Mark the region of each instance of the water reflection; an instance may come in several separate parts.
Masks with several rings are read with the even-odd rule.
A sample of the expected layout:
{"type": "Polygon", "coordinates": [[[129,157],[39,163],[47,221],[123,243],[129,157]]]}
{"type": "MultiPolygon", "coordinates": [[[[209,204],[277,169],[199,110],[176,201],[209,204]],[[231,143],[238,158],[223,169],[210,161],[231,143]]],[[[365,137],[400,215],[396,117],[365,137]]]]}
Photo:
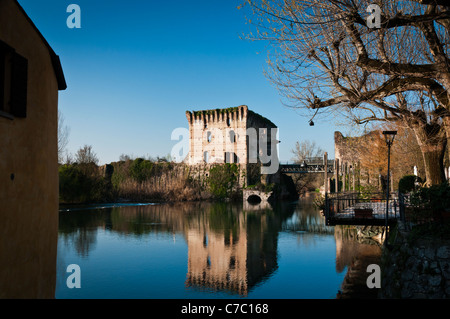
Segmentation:
{"type": "MultiPolygon", "coordinates": [[[[289,290],[293,298],[323,296],[323,292],[308,291],[301,286],[313,276],[295,267],[299,265],[317,272],[316,286],[331,284],[330,279],[339,283],[326,289],[336,293],[348,262],[343,260],[341,249],[336,250],[334,234],[334,227],[325,226],[324,218],[312,205],[312,200],[304,200],[297,203],[279,203],[273,207],[250,207],[227,203],[181,203],[156,205],[91,207],[87,210],[64,208],[60,213],[58,260],[58,278],[57,297],[101,298],[182,298],[186,297],[225,294],[232,296],[246,297],[252,292],[254,296],[268,298],[283,297],[289,290]],[[65,270],[64,265],[69,263],[83,263],[82,269],[90,269],[85,274],[85,290],[67,292],[64,286],[65,270]],[[301,282],[292,288],[283,290],[283,281],[301,280],[301,282]],[[98,280],[107,276],[115,278],[115,282],[98,280]],[[323,270],[325,264],[335,265],[335,269],[323,270]],[[276,282],[270,280],[276,273],[278,277],[276,282]],[[304,249],[311,245],[311,251],[304,249]],[[182,283],[184,291],[178,286],[182,283]],[[179,280],[182,273],[184,280],[179,280]],[[135,282],[134,287],[127,288],[135,282]]],[[[325,299],[334,297],[327,291],[325,299]]]]}
{"type": "Polygon", "coordinates": [[[335,230],[336,246],[336,268],[338,272],[342,272],[347,268],[348,270],[337,295],[337,299],[347,299],[351,298],[366,299],[373,299],[377,298],[378,289],[368,289],[366,281],[368,276],[367,269],[368,265],[373,264],[380,264],[382,242],[380,242],[378,234],[382,231],[382,227],[371,227],[374,229],[366,232],[370,235],[364,235],[364,231],[369,227],[336,226],[335,230]]]}
{"type": "Polygon", "coordinates": [[[238,207],[225,204],[220,204],[212,207],[209,213],[204,220],[193,218],[188,221],[188,226],[185,231],[188,248],[188,271],[186,283],[187,287],[204,288],[210,288],[216,290],[226,290],[246,296],[250,288],[271,274],[277,267],[277,239],[280,220],[271,210],[253,211],[244,211],[238,207]]]}

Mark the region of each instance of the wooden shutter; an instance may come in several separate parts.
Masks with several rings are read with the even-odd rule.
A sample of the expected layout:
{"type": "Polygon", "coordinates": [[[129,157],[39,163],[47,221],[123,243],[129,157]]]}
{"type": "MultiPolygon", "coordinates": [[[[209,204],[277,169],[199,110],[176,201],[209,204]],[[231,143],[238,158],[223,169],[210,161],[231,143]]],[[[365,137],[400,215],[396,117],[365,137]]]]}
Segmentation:
{"type": "Polygon", "coordinates": [[[3,111],[4,109],[4,100],[5,94],[4,96],[5,86],[5,65],[6,61],[5,54],[0,42],[0,111],[3,111]]]}
{"type": "Polygon", "coordinates": [[[11,108],[11,113],[15,116],[21,118],[25,118],[27,115],[27,98],[28,76],[28,60],[15,52],[12,57],[11,94],[10,102],[11,108]]]}

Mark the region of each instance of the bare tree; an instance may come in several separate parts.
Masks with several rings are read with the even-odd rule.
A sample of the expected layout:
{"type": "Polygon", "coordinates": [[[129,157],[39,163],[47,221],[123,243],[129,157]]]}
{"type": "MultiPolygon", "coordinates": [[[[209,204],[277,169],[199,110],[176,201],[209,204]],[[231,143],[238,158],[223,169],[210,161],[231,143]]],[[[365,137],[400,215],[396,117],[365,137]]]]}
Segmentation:
{"type": "Polygon", "coordinates": [[[85,145],[84,147],[80,148],[77,152],[75,156],[75,162],[79,164],[93,164],[97,165],[99,161],[96,154],[92,149],[92,145],[85,145]]]}
{"type": "Polygon", "coordinates": [[[66,151],[66,147],[67,147],[70,130],[68,126],[64,124],[64,117],[62,113],[58,109],[58,163],[62,163],[64,160],[65,155],[66,151]]]}
{"type": "Polygon", "coordinates": [[[307,140],[303,141],[300,142],[298,140],[295,145],[295,148],[290,151],[294,154],[294,155],[295,156],[291,159],[297,163],[302,163],[305,159],[315,157],[323,157],[324,153],[325,153],[323,149],[316,145],[316,142],[307,140]]]}
{"type": "Polygon", "coordinates": [[[316,115],[322,113],[345,117],[359,124],[366,124],[374,122],[402,122],[414,131],[423,155],[428,184],[440,184],[444,179],[443,156],[450,137],[450,70],[449,55],[450,7],[447,0],[408,0],[404,1],[382,0],[301,0],[246,0],[253,13],[252,22],[256,27],[256,33],[249,38],[271,41],[274,49],[269,58],[270,72],[268,76],[275,83],[286,100],[288,106],[310,110],[316,115]],[[375,3],[380,9],[380,29],[367,24],[368,7],[375,3]]]}
{"type": "MultiPolygon", "coordinates": [[[[317,145],[315,141],[303,140],[305,141],[296,141],[295,148],[290,151],[294,155],[292,159],[296,163],[301,163],[305,160],[309,158],[318,157],[323,157],[324,153],[325,153],[323,149],[317,145]]],[[[319,174],[295,174],[291,177],[296,187],[298,193],[301,194],[314,189],[320,185],[318,181],[319,174]]]]}

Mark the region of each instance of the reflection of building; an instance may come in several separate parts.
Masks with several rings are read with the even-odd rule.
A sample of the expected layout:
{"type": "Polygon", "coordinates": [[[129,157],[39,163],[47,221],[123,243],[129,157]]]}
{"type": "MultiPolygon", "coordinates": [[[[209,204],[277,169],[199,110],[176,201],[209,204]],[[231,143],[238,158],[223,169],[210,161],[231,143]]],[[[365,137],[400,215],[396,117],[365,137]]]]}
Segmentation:
{"type": "Polygon", "coordinates": [[[190,228],[186,234],[188,246],[188,271],[186,285],[191,286],[216,290],[225,290],[245,296],[253,286],[272,273],[277,268],[277,243],[276,232],[269,231],[265,215],[259,215],[249,222],[241,214],[235,224],[233,230],[224,230],[214,231],[212,227],[190,228]]]}
{"type": "MultiPolygon", "coordinates": [[[[376,298],[377,293],[377,289],[368,289],[366,281],[369,274],[367,270],[368,265],[373,264],[379,265],[381,256],[381,244],[372,237],[366,237],[361,235],[365,228],[358,227],[354,228],[345,228],[342,226],[335,226],[336,253],[336,269],[340,274],[347,267],[346,275],[341,285],[341,288],[337,296],[338,299],[353,298],[363,299],[368,298],[376,298]]],[[[380,231],[380,229],[375,227],[370,227],[364,231],[368,233],[380,231]]]]}
{"type": "Polygon", "coordinates": [[[16,0],[0,0],[0,217],[0,297],[13,298],[53,298],[56,278],[56,254],[58,223],[58,183],[57,138],[58,91],[67,88],[58,57],[16,0]]]}

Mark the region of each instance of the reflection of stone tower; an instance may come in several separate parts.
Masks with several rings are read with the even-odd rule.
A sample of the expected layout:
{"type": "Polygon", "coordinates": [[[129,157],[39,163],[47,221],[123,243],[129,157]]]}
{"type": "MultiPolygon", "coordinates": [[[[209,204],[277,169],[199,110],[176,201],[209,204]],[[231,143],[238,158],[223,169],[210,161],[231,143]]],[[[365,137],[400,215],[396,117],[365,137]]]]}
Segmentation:
{"type": "Polygon", "coordinates": [[[276,255],[277,245],[276,238],[272,233],[267,231],[268,226],[263,215],[260,223],[252,221],[251,225],[241,216],[235,226],[235,230],[214,231],[209,227],[198,229],[191,228],[187,232],[188,254],[188,270],[186,286],[202,287],[217,290],[228,290],[244,296],[248,294],[251,287],[276,269],[276,255]]]}

